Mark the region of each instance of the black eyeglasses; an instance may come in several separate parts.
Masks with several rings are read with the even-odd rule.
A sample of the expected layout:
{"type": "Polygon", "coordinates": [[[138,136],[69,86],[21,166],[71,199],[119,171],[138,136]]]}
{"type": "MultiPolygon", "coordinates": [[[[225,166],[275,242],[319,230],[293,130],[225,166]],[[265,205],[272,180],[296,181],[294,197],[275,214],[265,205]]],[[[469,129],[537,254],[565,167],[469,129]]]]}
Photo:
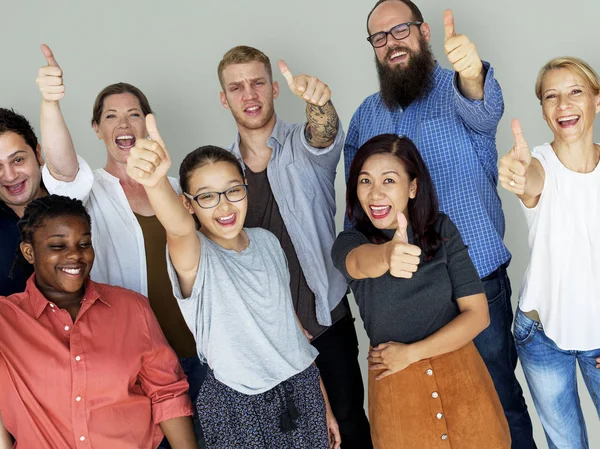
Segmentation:
{"type": "Polygon", "coordinates": [[[410,34],[410,26],[413,25],[419,26],[423,23],[419,21],[413,21],[396,25],[388,31],[382,31],[373,34],[366,38],[374,48],[379,48],[385,46],[387,43],[388,35],[392,35],[393,39],[400,40],[407,38],[410,34]]]}
{"type": "Polygon", "coordinates": [[[247,195],[247,184],[242,184],[231,187],[223,192],[206,192],[193,196],[185,192],[184,195],[189,198],[194,200],[201,208],[206,209],[214,208],[220,203],[221,195],[225,195],[226,199],[230,202],[238,202],[244,199],[247,195]]]}

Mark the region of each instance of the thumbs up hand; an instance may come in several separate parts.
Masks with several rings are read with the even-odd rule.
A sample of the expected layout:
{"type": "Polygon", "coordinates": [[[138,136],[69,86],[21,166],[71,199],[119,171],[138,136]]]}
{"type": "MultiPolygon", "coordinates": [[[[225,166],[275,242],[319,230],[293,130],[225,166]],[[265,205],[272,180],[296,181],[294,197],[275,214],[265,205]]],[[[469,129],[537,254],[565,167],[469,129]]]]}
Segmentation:
{"type": "Polygon", "coordinates": [[[291,91],[297,96],[301,98],[308,103],[315,106],[323,106],[331,99],[331,92],[328,86],[317,78],[316,77],[303,74],[297,76],[293,76],[289,68],[285,62],[281,60],[278,63],[278,68],[286,80],[291,91]]]}
{"type": "Polygon", "coordinates": [[[65,94],[65,87],[62,78],[63,72],[55,59],[52,51],[45,43],[41,47],[42,52],[47,62],[47,65],[42,67],[38,70],[38,75],[36,82],[42,95],[43,100],[49,102],[56,102],[62,99],[65,94]]]}
{"type": "Polygon", "coordinates": [[[444,47],[448,59],[453,66],[455,71],[465,80],[476,80],[481,76],[483,69],[482,63],[475,46],[466,35],[456,34],[454,26],[454,17],[452,11],[448,9],[444,13],[445,42],[444,47]]]}
{"type": "Polygon", "coordinates": [[[405,215],[401,212],[397,212],[397,218],[398,228],[392,240],[388,242],[389,268],[390,274],[395,277],[410,279],[417,270],[420,260],[421,249],[417,246],[408,243],[408,239],[407,228],[408,224],[405,215]]]}
{"type": "Polygon", "coordinates": [[[146,187],[155,187],[162,181],[166,179],[168,171],[171,165],[171,159],[164,143],[158,131],[155,118],[152,113],[146,116],[146,127],[149,135],[149,139],[139,139],[131,150],[127,162],[127,174],[135,180],[146,187]]]}
{"type": "Polygon", "coordinates": [[[499,180],[503,188],[519,195],[524,195],[527,183],[527,178],[528,170],[532,160],[531,152],[527,143],[523,136],[519,119],[512,120],[511,126],[515,144],[509,152],[500,159],[499,180]]]}

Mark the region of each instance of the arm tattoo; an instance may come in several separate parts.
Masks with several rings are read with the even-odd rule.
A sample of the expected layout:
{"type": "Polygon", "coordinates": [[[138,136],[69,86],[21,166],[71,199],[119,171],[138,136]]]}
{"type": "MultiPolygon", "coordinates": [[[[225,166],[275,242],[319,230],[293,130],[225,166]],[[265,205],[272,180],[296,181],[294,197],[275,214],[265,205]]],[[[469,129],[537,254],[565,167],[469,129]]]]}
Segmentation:
{"type": "Polygon", "coordinates": [[[332,144],[337,136],[339,119],[336,111],[330,100],[323,106],[316,106],[307,103],[306,111],[307,123],[305,130],[305,136],[309,144],[316,148],[324,148],[332,144]]]}

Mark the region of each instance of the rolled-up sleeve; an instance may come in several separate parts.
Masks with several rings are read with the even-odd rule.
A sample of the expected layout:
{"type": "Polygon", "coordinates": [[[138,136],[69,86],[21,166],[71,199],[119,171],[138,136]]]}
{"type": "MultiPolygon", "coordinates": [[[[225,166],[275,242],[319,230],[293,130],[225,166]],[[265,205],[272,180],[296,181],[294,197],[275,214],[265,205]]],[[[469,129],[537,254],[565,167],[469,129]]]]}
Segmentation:
{"type": "Polygon", "coordinates": [[[77,158],[79,167],[78,172],[74,180],[69,182],[58,180],[52,176],[46,164],[42,169],[42,176],[44,184],[49,193],[59,195],[65,196],[81,200],[85,204],[91,192],[94,181],[94,175],[89,165],[83,158],[78,155],[77,158]]]}
{"type": "Polygon", "coordinates": [[[341,122],[338,119],[338,124],[337,133],[333,143],[327,147],[323,148],[314,147],[307,142],[305,131],[307,124],[297,125],[293,133],[293,144],[295,148],[300,142],[300,145],[317,164],[330,171],[335,171],[337,167],[340,158],[344,143],[344,133],[341,122]]]}
{"type": "Polygon", "coordinates": [[[189,386],[175,353],[166,340],[155,316],[147,302],[143,306],[147,326],[148,350],[143,353],[142,367],[139,373],[139,379],[142,389],[151,402],[153,422],[157,424],[173,418],[193,415],[193,411],[188,394],[189,386]]]}

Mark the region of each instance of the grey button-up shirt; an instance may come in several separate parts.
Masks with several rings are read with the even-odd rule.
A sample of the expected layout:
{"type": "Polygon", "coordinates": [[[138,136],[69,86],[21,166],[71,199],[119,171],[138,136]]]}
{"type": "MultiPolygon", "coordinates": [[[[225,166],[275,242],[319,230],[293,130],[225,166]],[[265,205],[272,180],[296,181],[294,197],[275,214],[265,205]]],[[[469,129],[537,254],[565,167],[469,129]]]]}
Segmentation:
{"type": "MultiPolygon", "coordinates": [[[[341,273],[334,267],[331,257],[331,249],[336,237],[335,224],[334,220],[336,209],[334,185],[337,165],[339,161],[344,141],[344,134],[340,124],[336,138],[333,144],[326,148],[314,148],[305,140],[305,124],[288,124],[278,118],[267,144],[273,151],[267,167],[267,175],[273,194],[294,247],[307,282],[316,297],[316,316],[320,325],[331,326],[331,312],[340,302],[347,290],[347,283],[341,273]]],[[[239,133],[235,142],[229,149],[242,160],[239,148],[240,138],[239,133]]]]}

